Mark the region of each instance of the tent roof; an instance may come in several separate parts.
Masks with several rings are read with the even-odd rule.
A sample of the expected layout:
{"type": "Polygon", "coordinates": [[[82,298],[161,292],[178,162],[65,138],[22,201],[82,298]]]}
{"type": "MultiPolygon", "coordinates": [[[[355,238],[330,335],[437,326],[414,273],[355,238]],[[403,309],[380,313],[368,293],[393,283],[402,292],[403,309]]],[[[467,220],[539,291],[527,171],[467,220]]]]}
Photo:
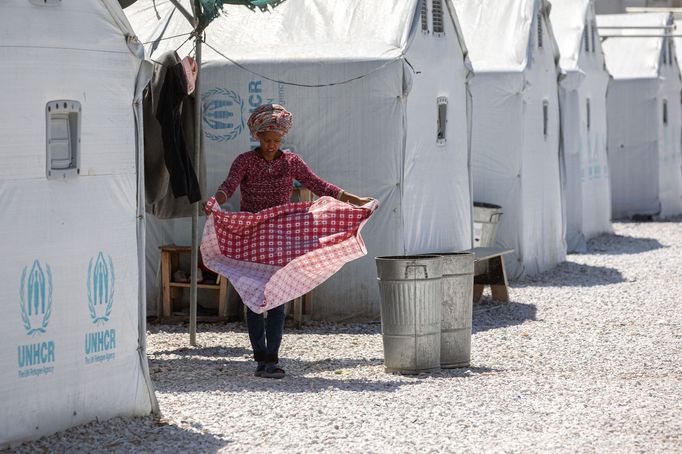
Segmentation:
{"type": "MultiPolygon", "coordinates": [[[[626,38],[611,37],[605,39],[602,43],[607,68],[612,75],[616,79],[655,78],[659,75],[660,58],[665,30],[639,29],[600,29],[600,35],[661,35],[661,36],[626,38]]],[[[597,22],[599,27],[608,26],[663,26],[672,24],[672,14],[667,13],[639,13],[604,15],[597,15],[597,22]]]]}
{"type": "MultiPolygon", "coordinates": [[[[288,0],[269,13],[253,12],[244,7],[226,5],[223,15],[214,20],[206,29],[206,43],[230,58],[239,61],[272,61],[274,56],[280,60],[389,60],[399,57],[408,45],[409,35],[417,10],[418,0],[288,0]]],[[[162,20],[158,20],[151,0],[139,0],[124,11],[142,42],[148,42],[161,37],[182,36],[161,41],[156,46],[149,43],[146,47],[151,56],[179,47],[186,40],[191,28],[187,21],[168,0],[156,0],[156,8],[162,20]]],[[[207,46],[203,50],[203,59],[208,62],[225,59],[207,46]]],[[[179,51],[180,55],[190,53],[192,42],[184,44],[179,51]]],[[[188,0],[181,0],[190,12],[188,0]]]]}
{"type": "Polygon", "coordinates": [[[460,23],[474,71],[492,72],[499,71],[522,71],[526,68],[528,61],[530,30],[537,10],[543,5],[544,0],[453,0],[460,23]]]}
{"type": "Polygon", "coordinates": [[[565,71],[578,70],[578,61],[581,50],[582,38],[584,31],[591,0],[551,0],[552,6],[550,16],[556,40],[558,44],[560,53],[560,67],[565,71]]]}
{"type": "Polygon", "coordinates": [[[57,47],[63,49],[70,49],[117,52],[134,52],[134,33],[117,0],[83,0],[76,2],[64,2],[54,6],[23,8],[27,0],[8,0],[0,3],[0,47],[57,47]],[[111,34],[104,33],[104,30],[121,35],[121,40],[111,40],[111,34]],[[132,37],[126,50],[126,37],[132,37]],[[56,43],[55,37],[60,37],[56,43]],[[66,17],[67,23],[63,23],[66,17]]]}

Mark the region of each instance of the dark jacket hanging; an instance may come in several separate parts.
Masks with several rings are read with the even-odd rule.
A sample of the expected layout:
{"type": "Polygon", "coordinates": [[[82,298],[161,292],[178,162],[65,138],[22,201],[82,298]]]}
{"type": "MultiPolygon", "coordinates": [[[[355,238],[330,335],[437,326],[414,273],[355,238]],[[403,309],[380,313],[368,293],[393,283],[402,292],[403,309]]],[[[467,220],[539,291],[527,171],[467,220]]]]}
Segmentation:
{"type": "Polygon", "coordinates": [[[175,197],[187,196],[190,202],[200,201],[202,197],[199,184],[185,141],[184,133],[182,125],[182,113],[183,101],[187,97],[185,80],[181,63],[178,63],[167,68],[163,85],[159,98],[156,117],[161,126],[161,131],[164,148],[164,160],[170,176],[170,185],[175,197]]]}

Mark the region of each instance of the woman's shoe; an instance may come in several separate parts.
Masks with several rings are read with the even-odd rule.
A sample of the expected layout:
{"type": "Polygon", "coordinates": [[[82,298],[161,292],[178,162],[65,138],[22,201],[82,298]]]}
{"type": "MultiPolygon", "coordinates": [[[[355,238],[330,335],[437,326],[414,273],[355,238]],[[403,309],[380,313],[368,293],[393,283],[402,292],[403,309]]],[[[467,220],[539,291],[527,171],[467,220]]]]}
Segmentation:
{"type": "Polygon", "coordinates": [[[278,379],[284,378],[285,374],[284,370],[276,365],[268,365],[265,369],[261,375],[261,377],[265,378],[269,378],[278,379]]]}
{"type": "Polygon", "coordinates": [[[254,376],[258,377],[262,377],[266,369],[266,365],[264,364],[260,365],[258,365],[254,373],[254,376]]]}

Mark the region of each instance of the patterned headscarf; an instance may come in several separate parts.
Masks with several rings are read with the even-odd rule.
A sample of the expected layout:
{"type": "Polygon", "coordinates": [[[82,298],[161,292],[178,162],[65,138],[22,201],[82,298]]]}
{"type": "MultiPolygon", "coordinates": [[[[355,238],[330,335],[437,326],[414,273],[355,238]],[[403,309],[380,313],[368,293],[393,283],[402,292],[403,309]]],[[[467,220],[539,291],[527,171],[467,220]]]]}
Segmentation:
{"type": "Polygon", "coordinates": [[[248,120],[247,125],[253,137],[256,138],[258,133],[274,131],[279,133],[284,137],[292,125],[293,115],[282,106],[278,104],[264,104],[257,108],[251,115],[248,120]]]}

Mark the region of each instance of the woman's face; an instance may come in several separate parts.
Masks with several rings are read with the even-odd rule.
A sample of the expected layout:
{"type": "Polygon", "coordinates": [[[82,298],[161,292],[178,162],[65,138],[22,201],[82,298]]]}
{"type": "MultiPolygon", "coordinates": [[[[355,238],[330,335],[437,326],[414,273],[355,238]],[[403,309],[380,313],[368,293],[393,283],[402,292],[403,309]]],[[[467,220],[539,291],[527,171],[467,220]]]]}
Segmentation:
{"type": "Polygon", "coordinates": [[[257,134],[260,144],[260,151],[262,156],[267,160],[272,160],[275,156],[280,147],[282,139],[282,134],[272,131],[257,134]]]}

